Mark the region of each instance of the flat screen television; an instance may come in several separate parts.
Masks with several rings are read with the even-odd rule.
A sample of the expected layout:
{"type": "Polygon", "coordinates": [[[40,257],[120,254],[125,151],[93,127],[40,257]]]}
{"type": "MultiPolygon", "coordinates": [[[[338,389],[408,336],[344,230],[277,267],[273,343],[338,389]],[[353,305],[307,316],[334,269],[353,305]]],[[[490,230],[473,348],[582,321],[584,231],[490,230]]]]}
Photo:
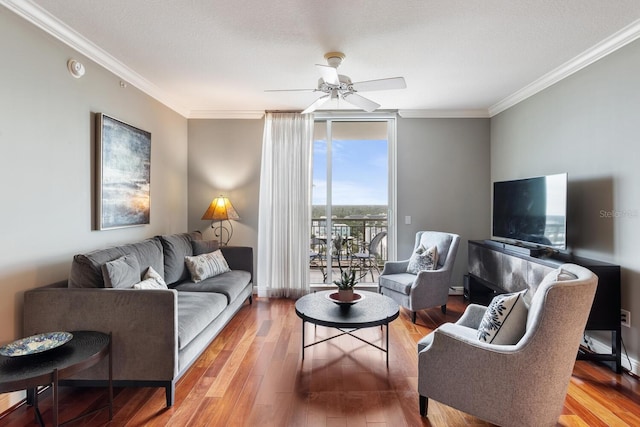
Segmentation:
{"type": "Polygon", "coordinates": [[[542,246],[564,251],[567,247],[566,234],[567,204],[567,173],[505,181],[498,181],[493,183],[493,237],[503,239],[528,246],[542,246]]]}

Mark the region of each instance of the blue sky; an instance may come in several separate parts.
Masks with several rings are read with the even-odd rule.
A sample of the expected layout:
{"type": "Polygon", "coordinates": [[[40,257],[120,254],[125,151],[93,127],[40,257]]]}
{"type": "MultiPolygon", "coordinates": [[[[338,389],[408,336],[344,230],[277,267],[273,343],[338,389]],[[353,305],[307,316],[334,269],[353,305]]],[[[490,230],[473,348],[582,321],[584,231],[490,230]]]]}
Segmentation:
{"type": "MultiPolygon", "coordinates": [[[[386,140],[333,140],[332,144],[333,198],[333,205],[386,205],[388,200],[388,145],[386,140]]],[[[313,205],[326,204],[326,191],[327,143],[323,140],[314,141],[313,158],[313,205]]]]}

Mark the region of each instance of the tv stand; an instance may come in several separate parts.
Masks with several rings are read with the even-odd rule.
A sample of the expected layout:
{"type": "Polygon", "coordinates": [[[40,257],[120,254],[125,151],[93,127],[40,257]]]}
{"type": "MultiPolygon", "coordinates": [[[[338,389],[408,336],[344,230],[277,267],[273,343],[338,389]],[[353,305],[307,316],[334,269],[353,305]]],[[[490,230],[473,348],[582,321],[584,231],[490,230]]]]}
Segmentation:
{"type": "Polygon", "coordinates": [[[617,373],[621,373],[620,276],[620,266],[560,253],[547,252],[537,257],[523,251],[513,250],[514,245],[491,240],[469,241],[468,254],[468,265],[469,273],[465,280],[464,297],[472,302],[487,305],[495,295],[523,290],[539,284],[547,273],[565,263],[574,263],[588,268],[598,276],[598,285],[585,330],[609,331],[612,335],[612,354],[599,354],[581,350],[578,355],[578,359],[594,360],[606,363],[617,373]]]}

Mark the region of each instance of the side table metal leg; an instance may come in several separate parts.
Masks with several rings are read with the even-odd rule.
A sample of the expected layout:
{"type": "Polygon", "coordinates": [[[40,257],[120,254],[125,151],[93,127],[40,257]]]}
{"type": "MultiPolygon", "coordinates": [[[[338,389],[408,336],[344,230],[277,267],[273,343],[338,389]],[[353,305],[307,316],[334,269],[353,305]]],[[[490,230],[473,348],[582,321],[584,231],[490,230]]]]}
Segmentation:
{"type": "Polygon", "coordinates": [[[112,377],[113,377],[112,354],[112,335],[110,332],[109,336],[108,355],[109,359],[108,368],[108,389],[109,411],[109,420],[111,421],[113,418],[113,382],[112,377]]]}
{"type": "Polygon", "coordinates": [[[52,395],[53,403],[53,426],[58,427],[59,424],[58,419],[58,409],[59,411],[58,402],[59,398],[58,379],[58,370],[54,368],[53,375],[53,397],[52,395]]]}
{"type": "Polygon", "coordinates": [[[386,363],[387,369],[389,366],[389,323],[387,323],[386,326],[386,363]]]}
{"type": "Polygon", "coordinates": [[[44,427],[45,425],[38,407],[38,389],[37,388],[27,391],[28,396],[30,391],[31,392],[33,393],[31,403],[34,409],[34,417],[36,422],[39,426],[44,427]]]}
{"type": "Polygon", "coordinates": [[[305,341],[305,322],[306,321],[302,320],[302,349],[301,347],[302,355],[302,360],[304,360],[305,341]]]}

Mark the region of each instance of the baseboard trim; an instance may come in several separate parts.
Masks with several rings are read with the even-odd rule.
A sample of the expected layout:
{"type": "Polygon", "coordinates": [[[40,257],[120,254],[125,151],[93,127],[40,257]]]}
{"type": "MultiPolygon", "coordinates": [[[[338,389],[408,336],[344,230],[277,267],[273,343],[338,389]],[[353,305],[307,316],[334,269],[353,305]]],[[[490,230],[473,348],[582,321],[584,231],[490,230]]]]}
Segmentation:
{"type": "Polygon", "coordinates": [[[449,288],[449,295],[462,295],[464,294],[464,290],[463,286],[453,286],[449,288]]]}
{"type": "MultiPolygon", "coordinates": [[[[583,344],[588,346],[592,351],[596,353],[607,354],[611,354],[612,351],[611,346],[589,335],[590,334],[585,334],[587,341],[583,342],[583,344]]],[[[622,352],[621,363],[623,367],[628,370],[635,375],[640,376],[640,361],[632,358],[626,354],[623,346],[622,352]]]]}

